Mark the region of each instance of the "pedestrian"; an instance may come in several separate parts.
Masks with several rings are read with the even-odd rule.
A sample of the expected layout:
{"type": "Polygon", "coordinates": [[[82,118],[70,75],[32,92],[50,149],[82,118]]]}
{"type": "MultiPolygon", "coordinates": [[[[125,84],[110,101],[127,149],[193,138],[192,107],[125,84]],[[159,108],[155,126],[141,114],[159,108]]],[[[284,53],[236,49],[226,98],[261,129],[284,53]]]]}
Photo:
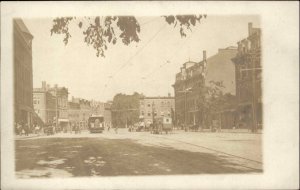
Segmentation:
{"type": "Polygon", "coordinates": [[[25,132],[25,135],[28,136],[29,134],[29,127],[27,123],[25,125],[25,130],[24,128],[25,132]]]}
{"type": "Polygon", "coordinates": [[[116,124],[115,128],[115,132],[117,135],[118,131],[118,126],[116,124]]]}

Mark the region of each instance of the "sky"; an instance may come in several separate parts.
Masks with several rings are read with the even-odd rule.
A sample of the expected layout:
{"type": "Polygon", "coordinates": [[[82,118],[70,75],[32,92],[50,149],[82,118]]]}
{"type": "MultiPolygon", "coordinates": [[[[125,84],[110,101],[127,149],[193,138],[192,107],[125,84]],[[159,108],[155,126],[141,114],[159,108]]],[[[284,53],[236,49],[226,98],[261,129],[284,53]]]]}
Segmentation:
{"type": "MultiPolygon", "coordinates": [[[[244,16],[238,16],[208,15],[206,19],[202,19],[201,23],[192,28],[192,31],[187,31],[187,37],[183,38],[180,36],[179,27],[175,27],[166,23],[162,17],[136,17],[141,26],[141,30],[139,34],[141,41],[138,43],[133,42],[128,46],[124,45],[119,38],[116,45],[109,45],[104,58],[96,56],[96,51],[90,46],[84,43],[84,37],[81,30],[77,27],[77,23],[83,18],[79,18],[70,24],[70,32],[72,36],[66,46],[63,42],[63,36],[55,34],[51,36],[49,31],[52,27],[52,18],[30,19],[22,19],[34,37],[32,50],[33,64],[33,87],[41,87],[43,80],[52,86],[55,84],[68,88],[69,92],[69,100],[73,96],[90,100],[105,101],[112,100],[117,93],[133,94],[135,92],[142,93],[147,96],[167,96],[170,92],[172,96],[174,92],[172,85],[175,81],[175,74],[179,72],[182,65],[189,60],[197,62],[202,61],[202,53],[205,49],[208,57],[212,56],[217,53],[219,48],[225,48],[231,46],[237,46],[237,42],[247,37],[248,31],[248,22],[252,22],[254,27],[261,27],[259,17],[254,15],[244,16]]],[[[83,24],[88,24],[85,20],[83,24]]]]}

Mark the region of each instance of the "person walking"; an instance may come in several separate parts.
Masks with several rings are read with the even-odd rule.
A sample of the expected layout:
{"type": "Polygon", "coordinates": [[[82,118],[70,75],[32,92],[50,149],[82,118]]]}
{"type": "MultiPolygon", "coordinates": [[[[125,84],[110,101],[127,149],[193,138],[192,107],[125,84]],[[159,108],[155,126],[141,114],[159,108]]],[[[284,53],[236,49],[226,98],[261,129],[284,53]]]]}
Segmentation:
{"type": "Polygon", "coordinates": [[[117,135],[118,131],[118,126],[116,124],[115,128],[115,132],[117,135]]]}
{"type": "Polygon", "coordinates": [[[28,136],[29,134],[29,127],[27,123],[25,125],[25,136],[28,136]]]}

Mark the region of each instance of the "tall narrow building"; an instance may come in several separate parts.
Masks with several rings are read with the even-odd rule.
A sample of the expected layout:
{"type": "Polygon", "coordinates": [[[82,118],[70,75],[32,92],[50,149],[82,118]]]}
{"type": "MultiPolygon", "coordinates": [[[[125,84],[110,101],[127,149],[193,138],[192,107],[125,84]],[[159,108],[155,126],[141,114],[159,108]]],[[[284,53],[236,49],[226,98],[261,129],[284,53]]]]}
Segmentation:
{"type": "Polygon", "coordinates": [[[27,124],[31,126],[33,122],[34,109],[33,108],[33,96],[32,59],[32,44],[33,36],[28,29],[24,23],[21,19],[13,19],[13,44],[14,68],[13,66],[14,72],[14,116],[15,122],[20,123],[27,124]]]}

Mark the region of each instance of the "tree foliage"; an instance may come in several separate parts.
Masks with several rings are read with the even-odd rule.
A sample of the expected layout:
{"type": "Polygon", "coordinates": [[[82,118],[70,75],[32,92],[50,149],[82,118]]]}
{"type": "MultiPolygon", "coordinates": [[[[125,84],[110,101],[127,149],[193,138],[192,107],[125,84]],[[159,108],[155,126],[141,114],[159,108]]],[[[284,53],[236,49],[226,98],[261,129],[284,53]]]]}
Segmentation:
{"type": "Polygon", "coordinates": [[[201,92],[199,93],[200,97],[197,105],[199,109],[201,109],[200,113],[203,119],[202,122],[203,125],[210,125],[210,121],[213,115],[225,108],[231,106],[232,101],[228,102],[229,99],[233,99],[233,96],[229,94],[224,95],[223,93],[223,89],[225,88],[222,81],[210,81],[209,84],[201,88],[201,92]]]}
{"type": "MultiPolygon", "coordinates": [[[[108,44],[116,44],[119,38],[124,45],[128,45],[133,42],[137,43],[140,41],[139,34],[141,30],[141,27],[137,20],[134,16],[106,16],[102,17],[99,16],[95,17],[85,17],[81,19],[74,17],[62,17],[53,19],[53,25],[50,31],[52,36],[54,34],[59,34],[64,36],[63,41],[66,46],[72,36],[69,31],[69,26],[72,22],[77,24],[79,29],[83,31],[84,41],[87,45],[91,45],[96,51],[96,56],[105,57],[105,52],[108,48],[108,44]]],[[[199,23],[202,18],[206,18],[206,15],[179,15],[175,16],[171,15],[169,16],[162,16],[169,25],[173,25],[174,27],[179,26],[179,29],[181,37],[186,37],[186,29],[191,31],[191,27],[199,23]]]]}
{"type": "Polygon", "coordinates": [[[186,37],[186,30],[188,30],[192,31],[191,27],[197,25],[195,24],[199,23],[199,25],[202,18],[206,18],[206,15],[179,15],[173,16],[175,15],[170,15],[168,16],[164,16],[165,19],[168,24],[173,25],[174,25],[175,28],[177,25],[178,24],[180,28],[180,33],[181,37],[186,37]]]}
{"type": "Polygon", "coordinates": [[[123,127],[127,124],[130,125],[134,124],[134,123],[138,122],[139,114],[139,99],[144,95],[139,94],[135,92],[133,95],[128,95],[119,93],[114,96],[112,106],[111,108],[112,112],[112,122],[114,126],[123,127]]]}

